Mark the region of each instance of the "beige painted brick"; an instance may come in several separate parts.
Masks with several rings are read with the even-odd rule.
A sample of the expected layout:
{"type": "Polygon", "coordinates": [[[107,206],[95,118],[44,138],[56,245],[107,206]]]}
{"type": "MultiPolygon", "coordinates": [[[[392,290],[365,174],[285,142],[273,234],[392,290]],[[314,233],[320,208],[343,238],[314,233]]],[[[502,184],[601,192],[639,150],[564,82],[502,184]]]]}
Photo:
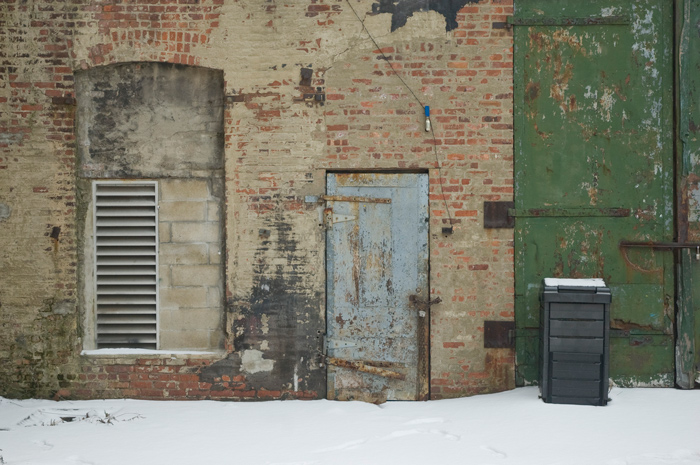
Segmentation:
{"type": "Polygon", "coordinates": [[[159,258],[161,264],[166,265],[197,264],[207,264],[209,259],[208,254],[208,249],[207,244],[193,244],[182,243],[178,244],[161,244],[159,258]]]}
{"type": "Polygon", "coordinates": [[[218,222],[205,223],[187,222],[180,223],[172,223],[172,242],[187,242],[191,243],[208,242],[218,242],[220,235],[220,228],[218,222]]]}
{"type": "Polygon", "coordinates": [[[179,288],[160,288],[160,304],[162,308],[205,307],[207,300],[207,293],[205,287],[183,287],[179,288]]]}
{"type": "Polygon", "coordinates": [[[207,202],[201,201],[169,201],[167,202],[161,202],[159,206],[159,217],[161,222],[197,221],[205,221],[208,208],[207,202]]]}
{"type": "Polygon", "coordinates": [[[197,200],[195,199],[205,200],[210,197],[209,192],[208,181],[203,179],[193,179],[189,180],[177,179],[170,179],[161,181],[161,201],[188,200],[197,200]]]}
{"type": "Polygon", "coordinates": [[[178,265],[172,267],[172,284],[175,286],[216,286],[221,282],[222,274],[222,270],[220,266],[216,265],[178,265]]]}

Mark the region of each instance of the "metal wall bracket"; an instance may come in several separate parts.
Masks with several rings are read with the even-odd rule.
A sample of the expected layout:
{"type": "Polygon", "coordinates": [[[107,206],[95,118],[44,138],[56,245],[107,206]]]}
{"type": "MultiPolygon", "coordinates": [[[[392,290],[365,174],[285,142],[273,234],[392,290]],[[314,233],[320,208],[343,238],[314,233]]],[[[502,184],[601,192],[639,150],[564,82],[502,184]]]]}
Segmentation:
{"type": "Polygon", "coordinates": [[[514,207],[514,202],[510,201],[484,201],[484,229],[503,228],[514,228],[515,218],[509,213],[514,207]]]}
{"type": "Polygon", "coordinates": [[[515,348],[515,321],[484,321],[484,348],[515,348]]]}
{"type": "Polygon", "coordinates": [[[513,26],[566,26],[587,26],[610,25],[629,25],[631,22],[630,17],[626,15],[617,15],[613,16],[589,17],[557,17],[559,18],[547,17],[519,18],[507,16],[507,23],[513,26]]]}

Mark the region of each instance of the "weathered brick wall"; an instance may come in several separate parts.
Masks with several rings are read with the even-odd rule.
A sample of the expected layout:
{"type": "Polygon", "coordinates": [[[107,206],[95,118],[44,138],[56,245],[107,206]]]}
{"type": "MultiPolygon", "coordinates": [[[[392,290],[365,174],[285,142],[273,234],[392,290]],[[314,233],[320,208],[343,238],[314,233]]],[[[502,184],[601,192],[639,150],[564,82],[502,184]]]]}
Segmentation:
{"type": "Polygon", "coordinates": [[[0,220],[0,307],[2,338],[0,345],[2,391],[8,395],[45,395],[56,386],[57,367],[76,355],[80,343],[77,337],[75,269],[77,265],[75,237],[75,165],[73,87],[73,68],[70,61],[70,45],[75,25],[67,5],[49,3],[5,1],[0,9],[0,172],[0,202],[5,213],[0,220]]]}
{"type": "Polygon", "coordinates": [[[391,14],[371,14],[374,1],[298,0],[288,2],[147,0],[120,4],[101,2],[24,4],[16,0],[0,10],[2,50],[11,58],[0,83],[0,101],[8,110],[0,113],[0,202],[9,208],[0,210],[2,277],[2,328],[9,337],[0,347],[2,394],[50,396],[60,389],[63,396],[151,397],[196,398],[223,396],[235,398],[324,397],[325,375],[317,357],[325,327],[324,231],[318,224],[317,205],[305,203],[305,196],[323,194],[326,170],[424,170],[430,173],[431,255],[431,293],[444,301],[433,308],[431,320],[431,396],[440,398],[507,389],[513,385],[513,355],[510,349],[483,349],[483,321],[513,318],[513,231],[483,229],[483,201],[512,199],[512,35],[502,24],[512,11],[512,0],[467,1],[456,17],[457,27],[446,32],[446,18],[434,11],[416,12],[392,32],[391,14]],[[182,365],[170,366],[167,358],[114,358],[80,355],[82,310],[76,303],[76,237],[74,135],[72,71],[129,61],[160,61],[222,69],[227,103],[224,119],[225,143],[226,353],[182,358],[182,365]],[[425,132],[422,105],[430,105],[435,136],[425,132]],[[421,103],[415,99],[395,74],[399,72],[421,103]],[[448,223],[455,227],[452,236],[440,233],[448,223]],[[387,61],[366,34],[374,35],[387,61]],[[57,240],[50,238],[55,226],[62,228],[57,240]],[[350,5],[366,23],[365,30],[350,5]]]}

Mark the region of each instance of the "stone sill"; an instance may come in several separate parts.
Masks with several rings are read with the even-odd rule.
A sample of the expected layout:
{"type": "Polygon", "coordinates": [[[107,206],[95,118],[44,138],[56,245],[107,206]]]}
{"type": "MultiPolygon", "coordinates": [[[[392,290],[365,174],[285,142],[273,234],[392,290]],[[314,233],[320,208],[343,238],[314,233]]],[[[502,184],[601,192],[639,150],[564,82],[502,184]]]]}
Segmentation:
{"type": "Polygon", "coordinates": [[[159,350],[137,349],[96,349],[94,350],[85,350],[81,351],[81,356],[85,356],[90,358],[131,359],[219,359],[226,356],[227,352],[220,350],[212,351],[180,350],[159,350]]]}

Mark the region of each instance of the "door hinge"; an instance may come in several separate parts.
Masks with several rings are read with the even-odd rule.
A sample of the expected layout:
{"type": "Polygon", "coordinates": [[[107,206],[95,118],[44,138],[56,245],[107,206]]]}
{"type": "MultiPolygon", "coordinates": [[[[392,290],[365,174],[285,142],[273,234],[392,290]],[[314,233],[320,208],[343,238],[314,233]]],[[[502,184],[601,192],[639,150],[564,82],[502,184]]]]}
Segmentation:
{"type": "Polygon", "coordinates": [[[341,340],[326,340],[326,349],[337,349],[351,347],[355,347],[358,345],[354,342],[341,340]]]}
{"type": "Polygon", "coordinates": [[[392,198],[377,198],[354,196],[346,196],[328,195],[324,195],[319,198],[325,201],[349,202],[370,203],[381,203],[388,204],[392,203],[392,198]]]}
{"type": "Polygon", "coordinates": [[[324,211],[324,227],[329,230],[333,225],[333,224],[351,221],[358,219],[356,216],[349,215],[335,214],[331,208],[326,208],[324,211]]]}

